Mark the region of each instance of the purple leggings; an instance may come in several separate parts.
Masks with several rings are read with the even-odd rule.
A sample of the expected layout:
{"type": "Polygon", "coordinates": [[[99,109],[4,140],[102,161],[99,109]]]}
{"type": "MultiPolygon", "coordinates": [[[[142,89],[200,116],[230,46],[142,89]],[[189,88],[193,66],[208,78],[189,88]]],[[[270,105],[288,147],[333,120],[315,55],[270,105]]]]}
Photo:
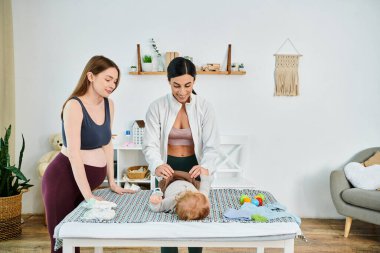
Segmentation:
{"type": "MultiPolygon", "coordinates": [[[[49,165],[46,170],[42,179],[42,190],[48,229],[51,241],[51,252],[62,252],[62,248],[57,251],[54,251],[55,240],[53,237],[54,233],[54,229],[65,217],[68,214],[76,208],[84,199],[79,189],[75,180],[69,159],[60,152],[53,161],[49,165]]],[[[95,189],[104,181],[106,174],[107,166],[99,167],[84,165],[87,177],[91,190],[95,189]]],[[[79,248],[75,250],[79,253],[79,248]]]]}

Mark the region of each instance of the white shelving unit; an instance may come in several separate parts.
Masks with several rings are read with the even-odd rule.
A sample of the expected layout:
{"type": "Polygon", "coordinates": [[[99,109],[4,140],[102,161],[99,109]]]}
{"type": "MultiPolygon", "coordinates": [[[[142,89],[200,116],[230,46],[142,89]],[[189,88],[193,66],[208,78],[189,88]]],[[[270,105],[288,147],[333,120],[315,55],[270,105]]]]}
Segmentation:
{"type": "MultiPolygon", "coordinates": [[[[254,184],[251,180],[246,177],[248,167],[248,156],[249,152],[248,141],[249,136],[243,135],[233,135],[235,136],[222,135],[220,139],[221,143],[217,160],[217,167],[213,183],[212,184],[212,188],[252,188],[254,184]]],[[[125,181],[123,179],[123,175],[128,167],[140,165],[147,165],[147,163],[142,152],[142,147],[139,145],[128,147],[118,145],[114,145],[114,147],[117,163],[117,171],[115,176],[117,185],[122,185],[125,181]]],[[[140,185],[145,185],[147,188],[154,189],[155,181],[154,176],[148,176],[150,178],[133,180],[126,178],[128,182],[140,185]]]]}
{"type": "Polygon", "coordinates": [[[126,182],[143,185],[151,189],[153,184],[154,180],[150,175],[149,178],[141,179],[129,179],[123,180],[123,176],[126,171],[128,167],[134,166],[147,165],[147,163],[142,152],[142,147],[139,145],[128,147],[121,146],[115,145],[114,150],[116,151],[117,169],[115,177],[116,179],[116,183],[119,185],[126,182]]]}

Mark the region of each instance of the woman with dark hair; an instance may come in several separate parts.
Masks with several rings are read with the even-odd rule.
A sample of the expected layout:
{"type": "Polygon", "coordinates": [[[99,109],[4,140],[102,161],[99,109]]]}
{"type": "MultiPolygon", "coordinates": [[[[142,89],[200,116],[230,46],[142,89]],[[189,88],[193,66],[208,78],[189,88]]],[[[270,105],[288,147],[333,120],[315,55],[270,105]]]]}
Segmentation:
{"type": "MultiPolygon", "coordinates": [[[[84,200],[94,199],[101,200],[98,196],[93,195],[92,191],[102,183],[107,175],[111,190],[119,194],[132,191],[123,189],[116,184],[114,179],[113,158],[113,146],[111,140],[111,133],[114,111],[113,101],[107,97],[118,87],[120,72],[118,66],[111,60],[103,56],[93,56],[85,67],[76,88],[65,102],[61,111],[63,144],[62,150],[49,165],[42,179],[42,190],[45,207],[48,229],[51,240],[51,252],[61,252],[63,248],[54,251],[55,240],[53,236],[55,226],[61,222],[63,218],[78,206],[84,200]]],[[[80,252],[78,247],[75,252],[80,252]]]]}
{"type": "MultiPolygon", "coordinates": [[[[158,180],[171,178],[175,170],[188,172],[191,178],[199,180],[201,175],[212,175],[215,169],[215,164],[219,142],[219,138],[216,126],[214,110],[207,101],[195,93],[193,89],[196,77],[196,69],[193,63],[189,60],[181,57],[177,57],[171,61],[167,69],[168,80],[171,88],[171,92],[165,96],[158,99],[151,104],[146,115],[146,120],[144,136],[143,152],[148,163],[151,173],[156,176],[158,180]]],[[[178,252],[178,248],[167,248],[161,248],[161,253],[171,253],[178,252]]],[[[189,248],[189,253],[198,253],[202,252],[202,248],[189,248]]]]}

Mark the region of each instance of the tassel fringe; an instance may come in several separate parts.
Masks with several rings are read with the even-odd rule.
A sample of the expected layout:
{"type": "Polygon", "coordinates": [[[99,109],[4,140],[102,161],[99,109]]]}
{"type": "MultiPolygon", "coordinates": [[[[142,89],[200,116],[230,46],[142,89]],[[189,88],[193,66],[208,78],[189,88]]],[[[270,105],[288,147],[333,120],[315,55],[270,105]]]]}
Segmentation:
{"type": "Polygon", "coordinates": [[[275,74],[275,96],[299,96],[299,79],[298,75],[299,55],[276,55],[275,74]]]}

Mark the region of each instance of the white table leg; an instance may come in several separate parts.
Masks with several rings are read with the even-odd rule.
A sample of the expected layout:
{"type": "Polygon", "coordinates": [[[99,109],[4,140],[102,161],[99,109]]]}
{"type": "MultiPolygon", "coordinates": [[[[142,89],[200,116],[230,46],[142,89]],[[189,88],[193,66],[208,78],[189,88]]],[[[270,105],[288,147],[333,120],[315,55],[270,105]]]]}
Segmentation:
{"type": "Polygon", "coordinates": [[[285,241],[284,253],[294,253],[294,239],[290,239],[288,240],[285,241]]]}
{"type": "Polygon", "coordinates": [[[94,253],[103,253],[103,247],[94,247],[94,253]]]}
{"type": "Polygon", "coordinates": [[[63,251],[61,252],[66,253],[75,253],[75,247],[73,243],[74,242],[68,239],[64,239],[63,241],[62,248],[63,246],[63,251]]]}
{"type": "Polygon", "coordinates": [[[257,247],[256,249],[256,253],[264,253],[264,247],[257,247]]]}

